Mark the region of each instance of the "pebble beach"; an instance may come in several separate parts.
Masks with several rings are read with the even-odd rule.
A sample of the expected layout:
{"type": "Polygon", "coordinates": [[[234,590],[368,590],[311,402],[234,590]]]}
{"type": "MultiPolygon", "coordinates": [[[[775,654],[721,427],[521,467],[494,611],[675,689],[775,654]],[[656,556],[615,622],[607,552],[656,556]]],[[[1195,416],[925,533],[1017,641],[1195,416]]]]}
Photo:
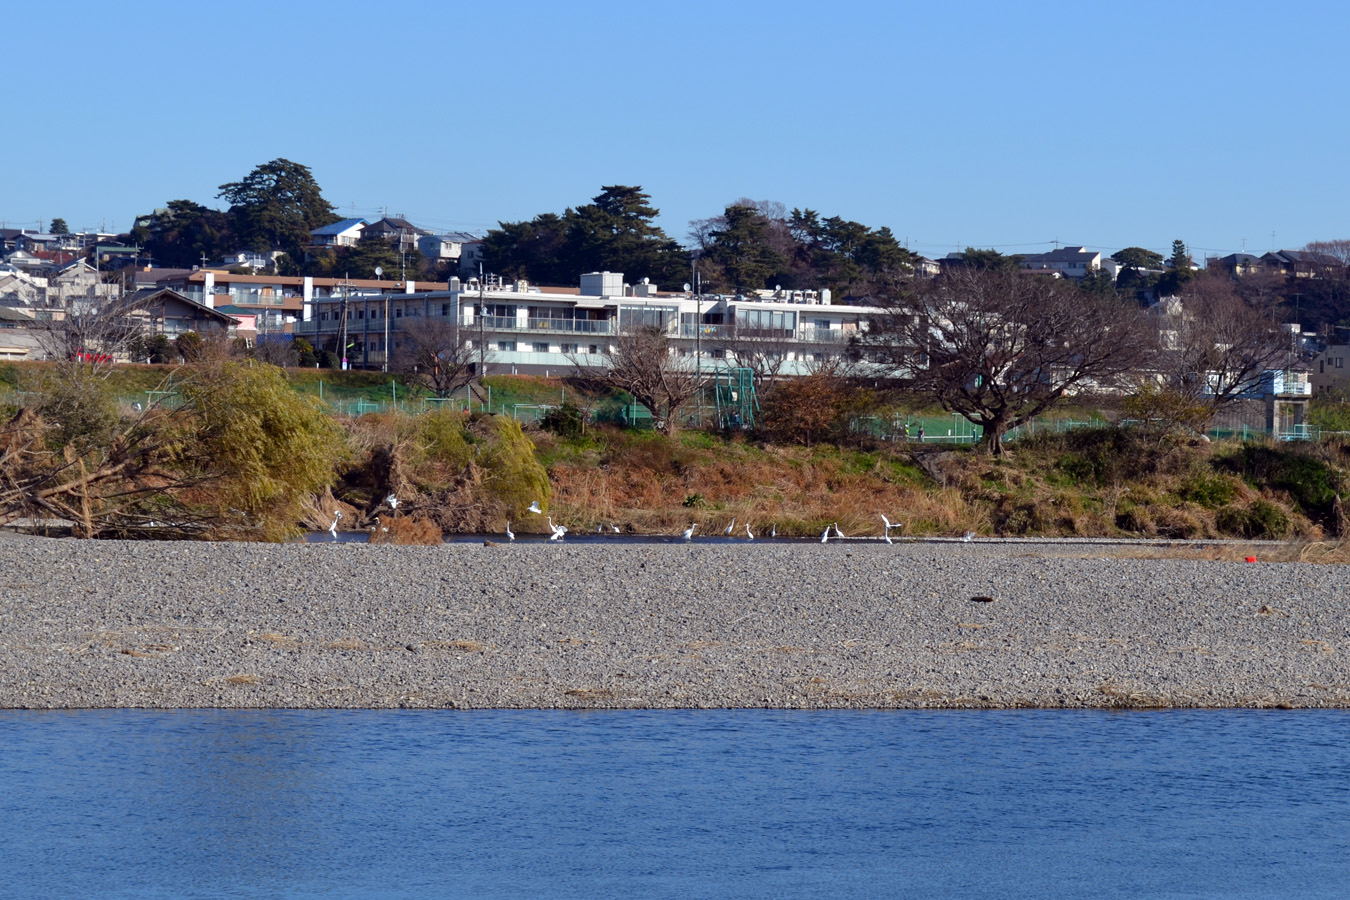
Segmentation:
{"type": "Polygon", "coordinates": [[[1089,547],[1043,553],[1018,544],[833,542],[448,544],[434,547],[326,543],[277,545],[86,541],[7,535],[0,537],[0,708],[987,708],[1350,707],[1350,582],[1346,566],[1113,557],[1089,547]]]}

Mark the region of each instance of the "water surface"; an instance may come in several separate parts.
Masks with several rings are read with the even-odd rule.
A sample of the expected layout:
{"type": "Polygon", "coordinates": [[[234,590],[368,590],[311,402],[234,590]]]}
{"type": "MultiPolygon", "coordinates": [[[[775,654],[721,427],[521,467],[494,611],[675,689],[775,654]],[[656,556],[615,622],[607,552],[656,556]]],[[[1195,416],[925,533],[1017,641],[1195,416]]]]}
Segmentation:
{"type": "Polygon", "coordinates": [[[980,712],[619,711],[615,712],[159,711],[0,712],[0,897],[649,898],[1136,898],[1342,898],[1350,895],[1350,713],[1320,711],[980,712]]]}

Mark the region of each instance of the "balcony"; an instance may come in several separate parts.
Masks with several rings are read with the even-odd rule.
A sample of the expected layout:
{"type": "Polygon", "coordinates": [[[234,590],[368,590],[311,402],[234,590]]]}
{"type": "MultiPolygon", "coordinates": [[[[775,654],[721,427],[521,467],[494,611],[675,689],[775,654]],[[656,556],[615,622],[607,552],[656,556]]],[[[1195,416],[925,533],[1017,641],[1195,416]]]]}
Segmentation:
{"type": "MultiPolygon", "coordinates": [[[[505,330],[549,333],[584,334],[606,335],[612,333],[611,320],[607,319],[599,320],[539,318],[522,319],[506,316],[483,316],[481,317],[482,329],[496,331],[505,330]]],[[[472,325],[465,328],[474,329],[479,328],[479,321],[475,320],[472,325]]]]}

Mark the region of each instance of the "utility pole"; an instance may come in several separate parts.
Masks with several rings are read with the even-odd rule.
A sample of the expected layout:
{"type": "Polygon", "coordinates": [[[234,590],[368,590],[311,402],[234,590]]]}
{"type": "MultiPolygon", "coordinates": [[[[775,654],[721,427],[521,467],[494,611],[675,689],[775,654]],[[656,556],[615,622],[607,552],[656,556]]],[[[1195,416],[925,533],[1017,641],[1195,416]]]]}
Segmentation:
{"type": "Polygon", "coordinates": [[[347,361],[347,339],[348,285],[345,278],[342,286],[342,298],[340,306],[340,336],[339,343],[340,369],[345,372],[348,368],[347,361]]]}
{"type": "Polygon", "coordinates": [[[479,342],[479,354],[480,358],[479,373],[480,385],[485,373],[485,325],[484,321],[485,283],[482,262],[478,265],[480,270],[479,283],[479,302],[477,311],[480,331],[479,342]]]}

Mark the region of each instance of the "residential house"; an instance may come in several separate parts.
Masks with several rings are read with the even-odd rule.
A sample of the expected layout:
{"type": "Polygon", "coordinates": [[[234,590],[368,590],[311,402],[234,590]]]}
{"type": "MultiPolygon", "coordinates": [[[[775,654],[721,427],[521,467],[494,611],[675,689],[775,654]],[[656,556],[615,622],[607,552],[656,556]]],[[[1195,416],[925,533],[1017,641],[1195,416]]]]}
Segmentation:
{"type": "Polygon", "coordinates": [[[217,265],[221,268],[245,268],[255,271],[269,268],[274,265],[276,261],[285,252],[276,250],[267,252],[261,252],[240,250],[224,256],[217,265]]]}
{"type": "Polygon", "coordinates": [[[1344,268],[1343,264],[1334,257],[1325,254],[1307,251],[1281,250],[1266,253],[1260,259],[1262,265],[1281,274],[1313,278],[1321,276],[1328,272],[1344,268]]]}
{"type": "Polygon", "coordinates": [[[44,356],[39,338],[40,332],[33,328],[34,317],[25,310],[0,305],[0,360],[40,359],[44,356]]]}
{"type": "Polygon", "coordinates": [[[361,233],[361,240],[383,239],[391,243],[398,252],[413,252],[418,250],[418,240],[428,232],[413,225],[403,218],[386,217],[364,227],[361,233]]]}
{"type": "Polygon", "coordinates": [[[1312,359],[1309,380],[1316,391],[1334,390],[1350,394],[1350,344],[1331,344],[1312,359]]]}
{"type": "Polygon", "coordinates": [[[47,279],[18,269],[7,271],[0,271],[0,307],[38,307],[43,305],[46,297],[47,279]]]}
{"type": "Polygon", "coordinates": [[[1252,254],[1242,253],[1233,253],[1226,256],[1206,259],[1206,269],[1222,270],[1232,277],[1239,277],[1255,273],[1261,270],[1263,266],[1262,258],[1252,254]]]}
{"type": "Polygon", "coordinates": [[[939,262],[930,258],[923,256],[917,256],[913,262],[914,270],[914,274],[917,276],[930,278],[935,277],[940,273],[941,269],[939,262]]]}
{"type": "Polygon", "coordinates": [[[196,301],[172,289],[161,288],[141,290],[127,296],[120,309],[129,318],[140,322],[142,331],[147,334],[160,334],[173,338],[187,332],[202,334],[214,332],[232,333],[237,324],[235,318],[196,301]]]}
{"type": "Polygon", "coordinates": [[[364,229],[368,223],[364,218],[347,218],[323,227],[311,230],[309,248],[315,250],[335,249],[341,247],[355,246],[361,238],[364,229]]]}
{"type": "Polygon", "coordinates": [[[82,259],[76,259],[58,268],[48,279],[47,302],[48,306],[65,306],[68,301],[78,298],[102,302],[115,299],[121,295],[121,285],[116,282],[104,282],[98,270],[82,259]]]}
{"type": "Polygon", "coordinates": [[[418,248],[422,255],[433,263],[446,262],[455,264],[461,274],[467,275],[476,272],[477,263],[481,258],[482,241],[479,237],[465,232],[451,232],[442,234],[426,234],[419,237],[417,243],[418,248]]]}
{"type": "Polygon", "coordinates": [[[1089,251],[1080,246],[1059,248],[1046,253],[1032,254],[1022,254],[1022,268],[1038,272],[1055,272],[1061,277],[1081,280],[1101,268],[1102,254],[1098,251],[1089,251]]]}

